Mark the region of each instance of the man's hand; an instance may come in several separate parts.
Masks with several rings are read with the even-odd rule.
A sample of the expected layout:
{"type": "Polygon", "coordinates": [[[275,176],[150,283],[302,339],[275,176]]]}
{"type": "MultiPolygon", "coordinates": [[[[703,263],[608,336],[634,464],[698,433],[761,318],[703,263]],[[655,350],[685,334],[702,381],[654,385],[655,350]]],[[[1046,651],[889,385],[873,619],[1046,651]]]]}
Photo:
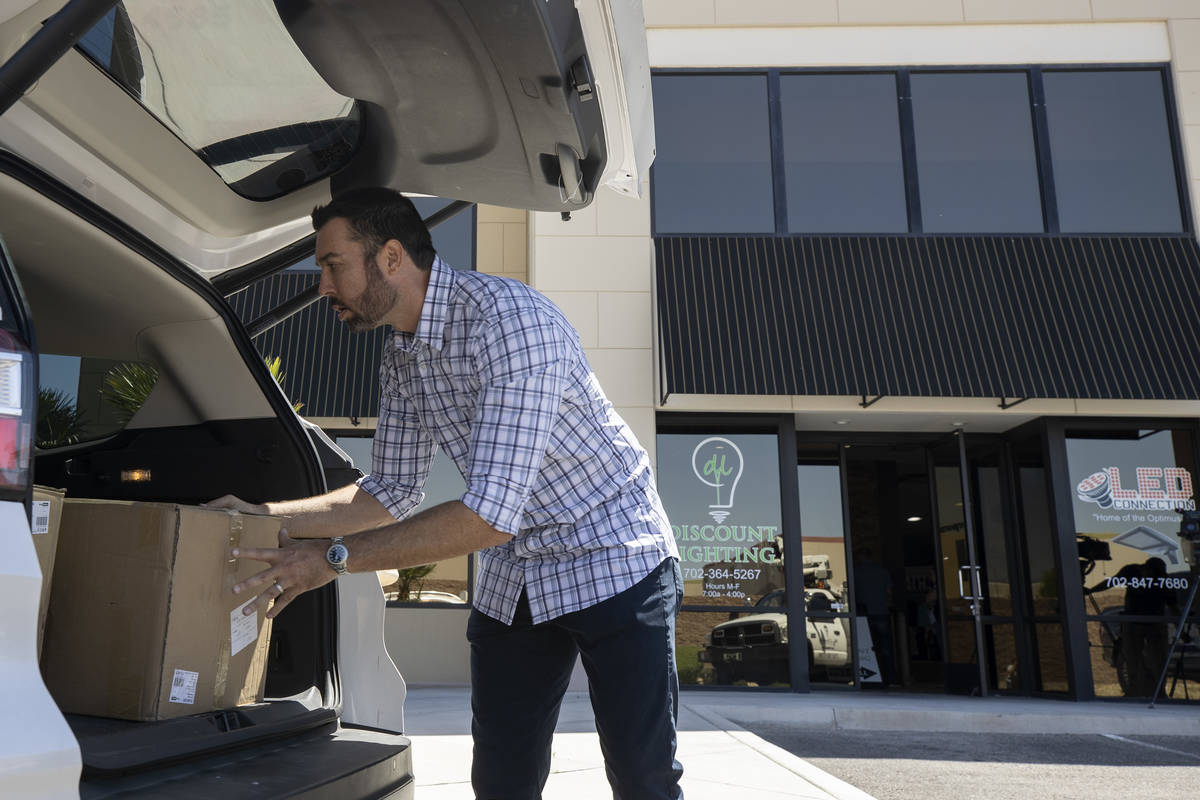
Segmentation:
{"type": "Polygon", "coordinates": [[[228,494],[221,497],[203,504],[200,506],[205,508],[226,509],[237,511],[242,513],[259,514],[269,514],[266,504],[253,504],[243,500],[233,495],[228,494]]]}
{"type": "Polygon", "coordinates": [[[329,583],[338,575],[329,565],[325,556],[330,543],[323,539],[292,540],[285,529],[280,529],[278,549],[260,548],[236,548],[231,552],[234,557],[268,563],[269,568],[232,587],[234,594],[258,594],[255,600],[245,605],[243,613],[247,615],[266,608],[274,599],[274,605],[266,612],[266,616],[273,619],[294,599],[301,594],[329,583]]]}

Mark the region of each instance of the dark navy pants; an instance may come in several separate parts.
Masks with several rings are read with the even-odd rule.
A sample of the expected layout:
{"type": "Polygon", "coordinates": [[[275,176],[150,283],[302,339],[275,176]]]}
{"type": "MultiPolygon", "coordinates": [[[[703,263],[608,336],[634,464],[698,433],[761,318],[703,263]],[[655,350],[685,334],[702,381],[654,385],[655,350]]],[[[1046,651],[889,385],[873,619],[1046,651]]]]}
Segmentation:
{"type": "Polygon", "coordinates": [[[471,611],[467,634],[471,649],[474,754],[472,781],[477,800],[538,800],[550,771],[552,736],[577,653],[588,675],[590,696],[609,780],[616,800],[675,800],[683,796],[678,784],[683,768],[675,758],[678,687],[674,647],[675,618],[683,595],[678,561],[669,558],[636,585],[600,604],[535,625],[523,593],[512,626],[507,626],[479,612],[471,611]]]}

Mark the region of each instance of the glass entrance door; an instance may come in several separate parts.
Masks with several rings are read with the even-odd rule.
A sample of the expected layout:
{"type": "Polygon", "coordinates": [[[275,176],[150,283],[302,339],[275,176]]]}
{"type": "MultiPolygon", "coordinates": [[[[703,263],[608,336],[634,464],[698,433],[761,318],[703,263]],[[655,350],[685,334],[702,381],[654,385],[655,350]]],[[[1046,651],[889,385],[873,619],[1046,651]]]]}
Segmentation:
{"type": "Polygon", "coordinates": [[[937,546],[939,552],[938,601],[943,612],[940,624],[946,690],[955,693],[986,695],[994,691],[1014,691],[1022,689],[1011,585],[1008,530],[1012,527],[1006,497],[1010,495],[1002,447],[997,440],[973,439],[964,433],[956,433],[930,447],[937,546]]]}
{"type": "Polygon", "coordinates": [[[982,621],[987,595],[979,561],[971,492],[965,482],[968,472],[965,466],[964,440],[962,434],[956,434],[931,448],[931,453],[936,515],[937,546],[940,553],[939,587],[944,649],[943,663],[947,691],[961,693],[983,693],[980,688],[989,685],[982,621]]]}
{"type": "MultiPolygon", "coordinates": [[[[863,689],[891,685],[914,691],[989,694],[993,692],[1029,692],[1030,668],[1022,669],[1017,621],[1022,619],[1023,598],[1011,588],[1022,568],[1013,559],[1017,493],[1006,443],[999,437],[952,434],[935,437],[909,436],[899,440],[847,441],[801,458],[799,477],[806,578],[809,562],[832,575],[825,588],[836,604],[820,613],[808,604],[809,619],[841,623],[853,646],[853,681],[863,689]],[[834,557],[844,550],[847,570],[834,557]]],[[[846,681],[844,670],[830,670],[828,679],[846,681]]]]}

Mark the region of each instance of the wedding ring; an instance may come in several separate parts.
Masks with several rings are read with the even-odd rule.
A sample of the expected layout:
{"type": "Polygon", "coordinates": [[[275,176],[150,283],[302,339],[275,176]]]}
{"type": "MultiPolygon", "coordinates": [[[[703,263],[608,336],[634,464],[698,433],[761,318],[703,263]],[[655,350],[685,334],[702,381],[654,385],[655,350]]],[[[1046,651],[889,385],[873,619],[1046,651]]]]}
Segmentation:
{"type": "Polygon", "coordinates": [[[277,591],[278,595],[282,595],[284,593],[284,589],[278,581],[274,582],[274,587],[277,591]]]}

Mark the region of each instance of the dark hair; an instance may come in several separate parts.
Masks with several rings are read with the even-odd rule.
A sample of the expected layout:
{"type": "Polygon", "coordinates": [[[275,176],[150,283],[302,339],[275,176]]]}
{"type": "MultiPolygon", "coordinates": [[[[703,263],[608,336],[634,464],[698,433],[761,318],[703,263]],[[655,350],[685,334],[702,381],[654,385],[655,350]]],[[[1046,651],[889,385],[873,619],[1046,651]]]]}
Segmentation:
{"type": "Polygon", "coordinates": [[[398,240],[418,268],[429,270],[436,254],[429,231],[411,200],[394,190],[383,187],[366,187],[351,190],[334,197],[328,205],[314,207],[312,214],[313,229],[317,231],[334,218],[346,218],[356,241],[363,242],[366,257],[370,260],[389,239],[398,240]]]}

